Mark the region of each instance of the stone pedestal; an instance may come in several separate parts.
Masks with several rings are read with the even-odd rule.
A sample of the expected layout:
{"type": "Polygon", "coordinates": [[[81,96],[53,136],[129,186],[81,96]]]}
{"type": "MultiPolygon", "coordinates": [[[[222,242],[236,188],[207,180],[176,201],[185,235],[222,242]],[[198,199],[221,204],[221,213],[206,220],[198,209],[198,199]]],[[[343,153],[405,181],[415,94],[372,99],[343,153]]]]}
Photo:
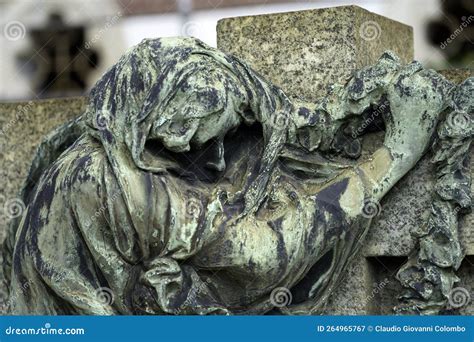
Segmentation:
{"type": "Polygon", "coordinates": [[[241,58],[270,81],[279,86],[290,95],[298,96],[309,101],[314,101],[326,95],[327,86],[333,83],[345,83],[355,69],[374,63],[386,49],[391,49],[406,62],[413,60],[413,33],[411,27],[375,14],[356,6],[343,6],[330,8],[284,13],[223,19],[218,22],[217,31],[217,44],[220,49],[241,58]]]}

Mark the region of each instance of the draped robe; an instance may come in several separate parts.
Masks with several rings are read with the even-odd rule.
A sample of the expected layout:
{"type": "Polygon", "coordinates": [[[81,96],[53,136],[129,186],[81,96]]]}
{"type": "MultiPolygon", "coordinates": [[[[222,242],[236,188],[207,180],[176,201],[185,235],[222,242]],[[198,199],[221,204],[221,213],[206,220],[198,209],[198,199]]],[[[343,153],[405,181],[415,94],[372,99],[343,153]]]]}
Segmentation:
{"type": "MultiPolygon", "coordinates": [[[[289,101],[280,90],[267,84],[244,64],[193,39],[173,40],[147,40],[127,55],[99,81],[91,93],[91,102],[86,113],[72,125],[67,125],[52,134],[39,156],[51,162],[35,161],[30,174],[35,181],[26,184],[23,194],[27,208],[16,229],[10,288],[11,312],[19,314],[259,314],[271,311],[276,305],[270,294],[276,288],[291,289],[293,301],[280,310],[284,313],[312,313],[322,306],[327,295],[336,284],[345,265],[358,248],[358,242],[369,226],[364,218],[349,222],[337,201],[348,185],[345,179],[329,182],[344,167],[321,159],[318,154],[304,153],[290,143],[293,118],[280,125],[272,123],[272,115],[287,108],[289,101]],[[164,124],[177,122],[175,117],[166,117],[165,106],[177,90],[190,91],[186,81],[199,70],[208,71],[210,76],[216,68],[226,69],[209,82],[222,84],[233,97],[216,98],[213,89],[199,84],[199,91],[192,88],[193,95],[206,88],[206,105],[224,102],[224,108],[233,107],[238,114],[239,122],[224,122],[225,132],[218,134],[218,147],[212,139],[195,151],[166,138],[160,129],[164,124]],[[206,170],[206,151],[224,147],[226,169],[220,172],[206,170]],[[333,172],[317,174],[327,166],[333,172]],[[74,142],[65,149],[65,140],[74,142]]],[[[309,125],[318,126],[322,113],[300,113],[309,125]]],[[[184,136],[194,127],[191,123],[178,133],[184,136]]],[[[200,110],[193,112],[200,119],[200,110]]]]}

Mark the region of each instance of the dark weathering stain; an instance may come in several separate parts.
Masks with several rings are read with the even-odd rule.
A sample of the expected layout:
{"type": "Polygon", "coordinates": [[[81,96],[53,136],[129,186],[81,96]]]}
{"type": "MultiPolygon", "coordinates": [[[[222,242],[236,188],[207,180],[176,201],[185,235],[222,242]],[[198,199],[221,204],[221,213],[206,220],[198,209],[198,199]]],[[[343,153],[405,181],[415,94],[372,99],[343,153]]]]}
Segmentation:
{"type": "Polygon", "coordinates": [[[331,236],[339,234],[343,229],[345,225],[345,216],[340,204],[340,196],[346,191],[349,180],[347,177],[337,182],[328,186],[320,191],[315,198],[315,210],[312,229],[307,240],[308,247],[313,248],[318,235],[322,233],[326,233],[325,241],[327,241],[331,236]]]}
{"type": "Polygon", "coordinates": [[[112,144],[114,139],[113,136],[113,135],[109,130],[105,129],[103,130],[101,130],[101,134],[104,140],[108,142],[110,144],[112,144]]]}
{"type": "Polygon", "coordinates": [[[86,249],[84,245],[80,244],[79,243],[76,247],[76,254],[78,258],[79,264],[79,269],[84,277],[95,287],[99,287],[101,285],[97,284],[97,283],[96,279],[93,274],[90,266],[89,265],[89,260],[92,260],[90,255],[88,251],[86,249]]]}
{"type": "Polygon", "coordinates": [[[43,178],[42,176],[42,185],[39,189],[33,203],[31,205],[31,214],[30,218],[29,225],[33,230],[37,230],[48,222],[48,216],[44,221],[41,217],[41,212],[42,208],[45,212],[49,213],[51,204],[55,195],[56,186],[57,180],[60,170],[53,166],[48,173],[47,172],[43,178]]]}
{"type": "Polygon", "coordinates": [[[350,93],[355,95],[359,96],[363,93],[364,87],[364,83],[362,79],[360,78],[355,78],[354,82],[353,83],[349,89],[350,93]]]}
{"type": "Polygon", "coordinates": [[[411,97],[412,95],[412,89],[409,87],[404,85],[403,82],[404,81],[406,77],[400,77],[396,83],[395,82],[395,87],[398,91],[401,97],[411,97]]]}
{"type": "Polygon", "coordinates": [[[336,215],[340,214],[342,210],[339,203],[340,198],[347,188],[349,180],[347,177],[342,180],[332,184],[323,189],[318,193],[316,197],[316,201],[319,207],[326,210],[332,214],[336,215]]]}
{"type": "Polygon", "coordinates": [[[41,257],[41,252],[38,247],[38,236],[42,227],[48,223],[48,216],[44,220],[41,216],[42,209],[47,208],[43,211],[49,213],[51,204],[55,193],[57,178],[59,174],[59,170],[52,166],[42,179],[42,183],[33,202],[29,207],[25,217],[25,222],[16,242],[17,247],[13,257],[13,261],[15,272],[20,278],[22,275],[22,261],[28,254],[33,258],[36,269],[48,272],[49,268],[44,263],[41,257]]]}
{"type": "Polygon", "coordinates": [[[298,115],[304,117],[304,118],[308,118],[310,113],[309,109],[305,107],[300,107],[298,111],[298,115]]]}
{"type": "Polygon", "coordinates": [[[198,97],[202,100],[206,101],[209,108],[214,108],[218,105],[219,101],[219,93],[216,88],[211,88],[207,90],[203,97],[198,97]]]}
{"type": "Polygon", "coordinates": [[[334,253],[333,249],[327,252],[312,266],[303,279],[298,282],[291,290],[292,296],[292,304],[298,304],[304,302],[310,298],[310,292],[312,288],[316,283],[322,275],[323,275],[330,269],[333,258],[334,253]]]}
{"type": "Polygon", "coordinates": [[[75,162],[76,162],[75,168],[74,169],[71,173],[71,183],[73,184],[77,182],[82,183],[86,182],[91,179],[91,175],[89,173],[89,166],[91,162],[92,159],[90,155],[85,155],[87,156],[82,156],[77,158],[75,162]]]}
{"type": "MultiPolygon", "coordinates": [[[[315,243],[316,239],[319,234],[325,234],[324,240],[329,241],[332,236],[340,234],[346,225],[344,213],[339,202],[342,194],[346,191],[349,180],[347,177],[337,182],[328,186],[319,192],[315,200],[315,209],[313,225],[312,229],[307,239],[308,250],[316,248],[315,243]]],[[[334,251],[330,250],[320,258],[308,271],[303,279],[291,289],[293,296],[293,304],[297,304],[308,300],[310,290],[318,280],[330,267],[334,251]]]]}
{"type": "Polygon", "coordinates": [[[282,230],[283,216],[275,220],[271,221],[267,223],[276,234],[278,239],[277,248],[277,252],[279,263],[279,272],[281,276],[285,273],[288,266],[288,255],[286,249],[285,242],[282,234],[282,230]]]}
{"type": "Polygon", "coordinates": [[[38,247],[38,236],[41,230],[48,222],[51,204],[55,195],[56,185],[59,172],[59,168],[52,167],[45,175],[42,179],[43,183],[34,200],[30,205],[25,222],[25,226],[22,232],[29,235],[32,243],[28,245],[29,252],[33,259],[38,270],[42,270],[48,273],[49,267],[45,265],[41,256],[41,252],[38,247]],[[43,220],[41,217],[41,212],[43,211],[49,215],[43,220]]]}

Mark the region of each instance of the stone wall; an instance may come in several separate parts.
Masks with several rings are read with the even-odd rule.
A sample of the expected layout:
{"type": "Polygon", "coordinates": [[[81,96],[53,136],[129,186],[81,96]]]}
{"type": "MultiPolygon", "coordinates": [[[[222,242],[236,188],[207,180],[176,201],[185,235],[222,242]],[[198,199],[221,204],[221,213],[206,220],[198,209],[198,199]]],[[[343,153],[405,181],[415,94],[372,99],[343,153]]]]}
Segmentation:
{"type": "Polygon", "coordinates": [[[326,95],[327,86],[333,83],[345,83],[355,69],[374,63],[386,49],[394,51],[405,62],[411,62],[413,58],[413,33],[411,27],[370,12],[357,6],[343,6],[321,9],[264,15],[230,18],[219,20],[217,27],[217,40],[218,48],[243,59],[266,78],[286,91],[288,95],[294,95],[309,101],[315,101],[326,95]]]}
{"type": "Polygon", "coordinates": [[[35,150],[44,137],[56,127],[80,115],[85,110],[86,98],[73,98],[11,103],[0,103],[0,177],[1,181],[0,192],[0,240],[3,240],[6,227],[12,215],[18,215],[23,204],[19,203],[18,192],[27,175],[35,150]]]}

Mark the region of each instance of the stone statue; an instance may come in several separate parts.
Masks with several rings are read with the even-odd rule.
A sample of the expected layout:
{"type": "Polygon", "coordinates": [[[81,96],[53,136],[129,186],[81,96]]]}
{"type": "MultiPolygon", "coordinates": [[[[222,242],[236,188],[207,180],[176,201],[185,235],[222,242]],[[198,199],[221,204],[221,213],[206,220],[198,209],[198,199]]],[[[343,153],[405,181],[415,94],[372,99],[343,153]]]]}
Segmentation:
{"type": "MultiPolygon", "coordinates": [[[[126,53],[98,82],[92,90],[88,107],[84,115],[52,132],[39,148],[21,195],[28,207],[22,217],[12,222],[5,249],[11,314],[315,314],[324,304],[324,300],[337,284],[351,258],[357,253],[371,224],[365,212],[378,202],[414,166],[433,141],[440,145],[437,160],[441,165],[439,200],[435,201],[431,228],[454,233],[458,209],[470,208],[469,173],[461,169],[473,135],[472,121],[460,128],[449,125],[457,114],[471,119],[473,78],[456,87],[433,70],[425,70],[417,61],[404,66],[392,52],[385,52],[375,65],[357,71],[346,85],[334,85],[324,99],[314,104],[290,98],[235,57],[227,55],[193,38],[167,38],[144,41],[126,53]],[[383,145],[366,160],[357,160],[361,152],[359,137],[347,133],[374,108],[381,108],[386,133],[383,145]],[[449,219],[447,228],[441,223],[444,217],[449,219]]],[[[432,292],[436,286],[452,287],[462,251],[442,246],[435,250],[437,238],[425,227],[424,256],[412,261],[398,276],[411,291],[404,297],[409,301],[425,293],[414,285],[414,266],[420,273],[424,263],[431,262],[432,292]],[[452,270],[440,273],[439,268],[453,266],[452,270]]],[[[431,305],[435,299],[424,296],[431,305]]]]}

